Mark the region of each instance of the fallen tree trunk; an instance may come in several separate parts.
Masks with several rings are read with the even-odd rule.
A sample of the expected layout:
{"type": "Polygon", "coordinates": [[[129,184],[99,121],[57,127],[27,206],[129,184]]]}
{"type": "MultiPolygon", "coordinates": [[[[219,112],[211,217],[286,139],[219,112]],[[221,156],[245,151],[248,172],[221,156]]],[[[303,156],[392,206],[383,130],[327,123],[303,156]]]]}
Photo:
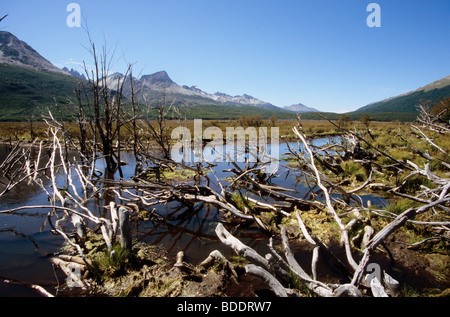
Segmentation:
{"type": "Polygon", "coordinates": [[[26,282],[22,282],[17,280],[3,277],[0,276],[0,280],[3,280],[4,283],[9,284],[13,284],[22,285],[30,288],[36,291],[40,294],[45,297],[55,297],[54,295],[49,292],[43,287],[37,284],[30,283],[26,282]]]}
{"type": "Polygon", "coordinates": [[[272,275],[267,271],[264,269],[253,264],[245,265],[245,269],[246,273],[253,275],[259,278],[269,286],[274,292],[276,296],[281,297],[287,297],[291,294],[293,295],[297,293],[292,292],[288,293],[288,292],[280,282],[272,275]]]}

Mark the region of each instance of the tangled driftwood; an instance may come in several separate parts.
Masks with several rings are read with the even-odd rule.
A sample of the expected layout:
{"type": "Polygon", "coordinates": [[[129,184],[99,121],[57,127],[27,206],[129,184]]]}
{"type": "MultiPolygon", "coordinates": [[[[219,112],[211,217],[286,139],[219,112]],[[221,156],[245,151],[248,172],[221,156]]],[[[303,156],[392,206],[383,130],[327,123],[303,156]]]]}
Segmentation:
{"type": "MultiPolygon", "coordinates": [[[[291,284],[293,275],[303,282],[311,291],[320,296],[365,296],[369,288],[372,296],[386,296],[394,291],[398,283],[385,272],[374,273],[371,257],[378,247],[383,245],[388,237],[407,222],[440,228],[448,233],[450,223],[446,221],[428,222],[413,220],[417,216],[428,212],[449,214],[450,180],[432,172],[429,162],[422,167],[410,161],[400,161],[374,146],[357,133],[348,131],[349,148],[342,145],[333,147],[345,151],[345,156],[368,168],[370,174],[362,184],[349,190],[325,176],[323,167],[338,175],[342,171],[334,156],[325,154],[331,147],[324,149],[314,149],[299,126],[293,130],[305,149],[304,153],[292,151],[294,156],[302,165],[315,192],[310,199],[296,197],[290,189],[272,185],[270,181],[274,174],[266,175],[261,173],[264,162],[248,163],[243,167],[234,162],[229,170],[234,175],[227,186],[217,179],[218,190],[214,190],[210,184],[214,171],[208,176],[203,166],[192,167],[169,161],[165,158],[159,159],[167,166],[187,168],[197,173],[194,183],[183,182],[174,184],[148,181],[137,176],[133,181],[95,178],[95,162],[80,162],[67,158],[63,144],[66,132],[60,124],[52,124],[50,131],[52,141],[48,150],[49,158],[44,168],[39,160],[16,148],[0,167],[11,175],[5,189],[10,190],[18,181],[31,180],[39,184],[48,195],[51,204],[44,206],[28,206],[0,212],[4,214],[34,208],[45,208],[49,210],[47,219],[54,232],[62,236],[77,252],[79,256],[70,258],[56,257],[51,260],[70,276],[74,262],[81,272],[89,270],[91,264],[85,257],[82,247],[88,223],[99,229],[110,256],[114,256],[113,245],[117,242],[125,249],[131,249],[130,210],[112,201],[108,203],[109,216],[96,216],[85,206],[103,191],[113,192],[119,200],[138,206],[145,209],[175,201],[188,208],[187,217],[195,210],[192,206],[197,203],[208,204],[248,225],[255,225],[269,236],[268,245],[272,253],[262,256],[236,238],[221,224],[217,225],[215,232],[220,241],[251,262],[246,268],[246,272],[259,277],[269,285],[277,296],[301,296],[300,292],[287,286],[291,284]],[[313,248],[310,273],[297,262],[291,249],[285,226],[271,227],[262,220],[261,212],[271,211],[281,217],[295,218],[303,238],[313,248]],[[324,241],[319,238],[305,224],[298,210],[313,210],[325,211],[337,226],[345,255],[345,260],[339,259],[324,241]],[[358,195],[363,189],[386,188],[393,194],[412,200],[420,204],[397,215],[362,204],[358,195]],[[342,283],[334,284],[319,280],[316,267],[323,256],[349,280],[342,283]],[[391,220],[386,226],[377,232],[366,223],[358,235],[352,239],[348,233],[363,222],[359,216],[363,211],[391,220]],[[398,172],[405,171],[409,173],[398,187],[373,182],[375,173],[382,173],[389,168],[398,172]],[[435,188],[422,188],[414,194],[407,194],[401,190],[407,180],[415,175],[421,175],[434,184],[435,188]],[[44,186],[37,176],[44,169],[51,183],[50,189],[44,186]],[[375,155],[384,155],[393,162],[390,166],[380,164],[374,161],[375,155]],[[61,224],[65,218],[70,219],[76,235],[66,232],[61,224]],[[65,179],[66,188],[60,189],[56,181],[59,170],[65,179]],[[280,239],[282,252],[277,251],[273,243],[273,238],[280,239]],[[16,170],[14,166],[23,158],[26,162],[23,169],[16,170]],[[239,193],[243,201],[237,205],[232,193],[239,193]],[[356,216],[352,221],[345,223],[343,218],[350,213],[356,216]],[[361,251],[362,258],[357,261],[355,244],[361,251]],[[316,199],[320,193],[323,200],[316,199]],[[82,184],[78,189],[76,183],[82,184]]],[[[418,127],[413,127],[415,133],[440,152],[446,152],[418,127]]],[[[214,250],[202,264],[206,268],[216,260],[227,262],[224,256],[214,250]]],[[[436,239],[449,239],[444,235],[427,238],[411,247],[436,239]]],[[[153,210],[150,214],[163,222],[168,216],[159,215],[153,210]]],[[[422,156],[428,160],[434,159],[430,154],[421,152],[422,156]]],[[[82,276],[76,283],[88,287],[82,276]]],[[[448,167],[448,161],[442,160],[438,163],[448,167]]],[[[184,265],[180,254],[179,267],[184,265]]],[[[447,133],[445,129],[440,129],[438,133],[447,133]]],[[[38,147],[41,154],[42,143],[38,147]]]]}

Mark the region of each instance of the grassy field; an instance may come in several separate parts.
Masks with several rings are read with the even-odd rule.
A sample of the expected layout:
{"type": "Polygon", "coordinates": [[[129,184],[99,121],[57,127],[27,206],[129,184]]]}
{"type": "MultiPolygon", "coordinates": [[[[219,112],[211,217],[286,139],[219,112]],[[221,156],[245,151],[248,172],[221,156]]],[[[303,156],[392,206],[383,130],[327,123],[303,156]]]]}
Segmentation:
{"type": "MultiPolygon", "coordinates": [[[[48,127],[45,122],[39,121],[34,122],[0,122],[0,139],[4,141],[30,140],[34,138],[38,140],[42,140],[49,139],[49,135],[48,127]]],[[[322,137],[339,135],[344,132],[326,120],[302,120],[301,122],[306,135],[310,137],[322,137]]],[[[297,120],[278,119],[273,121],[269,120],[263,120],[257,124],[262,127],[267,127],[269,132],[271,127],[278,126],[281,140],[287,140],[296,139],[292,129],[297,124],[297,120]]],[[[242,127],[247,128],[246,122],[241,120],[202,120],[202,126],[203,130],[209,127],[218,127],[223,131],[225,136],[226,127],[242,127]]],[[[370,130],[374,133],[378,133],[382,131],[396,129],[403,129],[409,126],[407,123],[397,122],[370,122],[370,130]]],[[[365,128],[364,124],[359,121],[351,121],[343,124],[346,129],[355,129],[360,130],[365,128]]],[[[69,122],[64,125],[72,135],[76,137],[78,133],[78,125],[74,122],[69,122]]],[[[178,120],[169,120],[167,123],[170,131],[181,124],[178,120]]],[[[120,130],[124,141],[130,135],[128,130],[125,127],[120,130]]],[[[193,136],[194,126],[194,120],[188,120],[187,125],[193,136]]]]}

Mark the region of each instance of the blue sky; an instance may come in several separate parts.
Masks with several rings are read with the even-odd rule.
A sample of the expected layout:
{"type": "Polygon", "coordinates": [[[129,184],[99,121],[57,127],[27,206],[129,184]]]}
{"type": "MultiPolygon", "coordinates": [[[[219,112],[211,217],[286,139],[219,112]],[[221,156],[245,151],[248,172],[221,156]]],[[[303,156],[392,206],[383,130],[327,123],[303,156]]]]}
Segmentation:
{"type": "Polygon", "coordinates": [[[30,45],[56,66],[74,68],[84,61],[90,65],[92,58],[83,46],[89,44],[86,32],[83,28],[69,28],[66,23],[68,4],[74,2],[80,5],[83,25],[87,26],[98,47],[106,44],[111,53],[115,50],[112,67],[113,71],[123,72],[127,63],[134,63],[134,73],[143,75],[165,70],[178,85],[197,85],[209,94],[219,91],[232,95],[248,94],[281,107],[299,103],[325,111],[340,112],[351,111],[367,104],[413,90],[450,74],[450,0],[444,0],[268,0],[146,0],[110,1],[14,0],[4,0],[0,6],[0,15],[10,14],[0,25],[1,30],[9,31],[30,45]],[[365,22],[368,16],[367,7],[372,2],[379,4],[381,11],[381,28],[369,28],[365,22]]]}

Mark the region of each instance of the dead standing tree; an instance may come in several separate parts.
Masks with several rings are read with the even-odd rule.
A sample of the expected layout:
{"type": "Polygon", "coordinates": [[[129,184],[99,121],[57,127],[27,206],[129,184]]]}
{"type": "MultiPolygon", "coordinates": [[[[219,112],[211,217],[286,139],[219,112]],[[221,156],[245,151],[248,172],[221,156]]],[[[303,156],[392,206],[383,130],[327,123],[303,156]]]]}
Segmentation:
{"type": "MultiPolygon", "coordinates": [[[[156,143],[161,154],[161,158],[164,160],[171,160],[171,138],[169,126],[168,124],[169,114],[174,112],[175,107],[171,104],[167,104],[167,98],[165,92],[162,99],[157,106],[153,108],[149,105],[146,106],[148,112],[142,115],[142,128],[146,130],[150,135],[151,141],[156,143]],[[156,110],[156,114],[154,116],[150,114],[150,110],[156,110]]],[[[154,156],[149,153],[154,151],[152,151],[147,151],[147,157],[154,156]]]]}
{"type": "MultiPolygon", "coordinates": [[[[124,85],[127,81],[127,76],[131,69],[131,65],[128,66],[126,73],[123,77],[119,77],[116,82],[109,82],[109,77],[110,65],[106,47],[104,46],[100,55],[97,51],[95,44],[91,41],[91,46],[90,51],[92,55],[95,69],[89,70],[85,63],[85,71],[89,87],[88,91],[83,94],[78,90],[77,95],[80,105],[79,120],[87,119],[86,113],[90,113],[92,118],[89,122],[94,138],[93,149],[94,155],[98,148],[105,159],[107,172],[114,173],[119,168],[120,173],[120,151],[121,145],[120,130],[124,123],[122,119],[123,113],[123,107],[122,102],[124,85]],[[84,104],[88,108],[87,111],[83,110],[84,104]],[[116,154],[115,150],[115,142],[118,150],[116,154]],[[83,95],[87,100],[82,100],[83,95]],[[100,139],[97,143],[97,135],[100,139]]],[[[80,121],[81,133],[86,129],[80,121]]]]}

